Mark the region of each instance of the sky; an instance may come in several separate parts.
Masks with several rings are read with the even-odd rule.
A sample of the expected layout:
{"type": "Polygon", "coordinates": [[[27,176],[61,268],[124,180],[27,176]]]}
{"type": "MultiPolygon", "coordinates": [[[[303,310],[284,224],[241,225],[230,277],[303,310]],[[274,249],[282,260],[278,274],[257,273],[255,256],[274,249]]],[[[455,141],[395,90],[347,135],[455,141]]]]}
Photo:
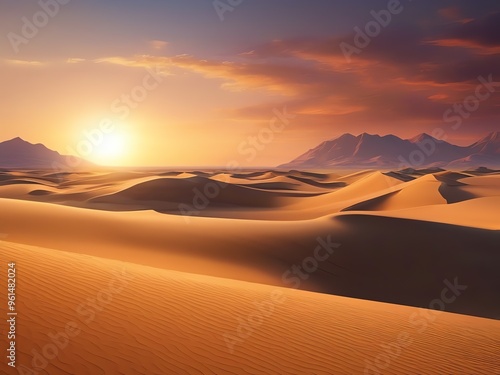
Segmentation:
{"type": "Polygon", "coordinates": [[[5,0],[0,3],[0,80],[2,93],[0,142],[19,136],[33,143],[41,143],[63,154],[73,154],[103,165],[142,166],[224,166],[233,160],[244,166],[275,166],[289,161],[325,140],[336,138],[344,133],[394,134],[407,139],[424,132],[465,146],[499,129],[500,82],[500,4],[497,0],[467,1],[395,0],[350,2],[341,0],[85,0],[5,0]]]}

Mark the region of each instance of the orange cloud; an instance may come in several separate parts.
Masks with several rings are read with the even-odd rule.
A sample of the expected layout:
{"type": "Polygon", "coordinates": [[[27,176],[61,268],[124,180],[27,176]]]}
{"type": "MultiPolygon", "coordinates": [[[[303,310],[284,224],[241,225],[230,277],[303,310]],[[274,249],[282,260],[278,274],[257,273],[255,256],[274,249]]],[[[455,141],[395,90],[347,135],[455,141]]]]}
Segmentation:
{"type": "Polygon", "coordinates": [[[84,62],[87,60],[80,58],[68,58],[66,61],[66,63],[73,64],[84,62]]]}
{"type": "Polygon", "coordinates": [[[148,42],[148,43],[151,48],[155,50],[162,50],[166,48],[169,44],[168,42],[161,40],[152,40],[148,42]]]}
{"type": "Polygon", "coordinates": [[[40,61],[30,60],[7,59],[6,59],[2,60],[5,64],[12,65],[28,67],[37,67],[42,66],[47,64],[45,63],[40,61]]]}
{"type": "Polygon", "coordinates": [[[190,55],[185,54],[171,57],[162,57],[146,55],[136,56],[132,58],[118,57],[109,57],[95,60],[96,63],[107,63],[133,67],[151,67],[178,68],[191,71],[202,75],[207,78],[220,79],[227,81],[220,86],[223,88],[232,91],[244,91],[250,89],[262,89],[276,92],[288,96],[297,94],[309,84],[309,80],[302,78],[302,82],[298,77],[303,77],[312,71],[307,68],[299,66],[271,64],[249,63],[226,61],[219,61],[202,59],[198,59],[190,55]]]}
{"type": "Polygon", "coordinates": [[[439,39],[435,40],[424,41],[423,44],[425,44],[443,47],[449,47],[469,49],[480,55],[494,55],[500,53],[500,46],[486,46],[470,40],[458,39],[439,39]]]}
{"type": "MultiPolygon", "coordinates": [[[[420,35],[409,32],[402,37],[400,32],[391,33],[388,29],[386,34],[377,39],[353,61],[348,63],[338,46],[341,38],[306,38],[295,40],[275,40],[238,55],[232,61],[200,58],[191,55],[163,56],[142,55],[130,57],[106,57],[95,62],[134,67],[160,67],[175,74],[178,69],[199,74],[204,78],[222,80],[220,88],[236,92],[251,90],[263,90],[286,97],[286,104],[310,126],[328,127],[332,124],[363,124],[368,127],[397,122],[441,122],[443,113],[451,103],[462,101],[477,85],[477,76],[483,71],[495,73],[496,60],[482,54],[470,54],[467,49],[480,47],[457,37],[452,41],[441,36],[435,40],[422,41],[420,35]],[[456,52],[463,57],[460,65],[450,61],[447,48],[452,46],[469,46],[463,51],[456,52]]],[[[263,103],[241,108],[220,108],[219,113],[225,119],[240,121],[266,121],[274,107],[284,105],[276,99],[270,100],[263,97],[263,103]]],[[[492,100],[483,106],[482,114],[490,116],[496,103],[492,100]]]]}
{"type": "Polygon", "coordinates": [[[449,96],[445,94],[436,94],[429,96],[428,99],[433,100],[439,101],[440,100],[444,100],[448,98],[449,96]]]}
{"type": "Polygon", "coordinates": [[[295,113],[305,115],[318,115],[339,116],[357,113],[365,111],[368,108],[365,106],[353,104],[351,98],[341,97],[336,96],[332,96],[324,99],[316,101],[312,103],[306,103],[300,107],[295,110],[295,113]]]}

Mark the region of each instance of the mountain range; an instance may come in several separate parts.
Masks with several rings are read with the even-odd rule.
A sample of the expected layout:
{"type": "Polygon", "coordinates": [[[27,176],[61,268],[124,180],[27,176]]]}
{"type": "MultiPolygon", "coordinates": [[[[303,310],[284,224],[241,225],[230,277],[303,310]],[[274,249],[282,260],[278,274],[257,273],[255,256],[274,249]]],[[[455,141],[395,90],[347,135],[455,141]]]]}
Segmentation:
{"type": "Polygon", "coordinates": [[[468,146],[460,146],[449,143],[443,140],[439,140],[425,133],[409,139],[403,139],[391,134],[383,136],[364,133],[357,136],[348,133],[334,139],[323,142],[316,147],[306,152],[290,162],[279,166],[279,168],[310,169],[355,168],[377,168],[381,169],[390,168],[441,167],[453,168],[476,167],[500,168],[500,132],[493,132],[478,141],[468,146]]]}
{"type": "MultiPolygon", "coordinates": [[[[310,169],[353,168],[383,169],[429,167],[455,168],[482,167],[500,169],[500,132],[493,132],[469,146],[459,146],[435,138],[425,133],[409,139],[402,139],[392,134],[383,136],[364,133],[357,136],[350,134],[344,134],[337,138],[323,142],[290,162],[279,166],[278,168],[310,169]]],[[[32,144],[18,137],[13,139],[0,143],[0,168],[38,168],[64,170],[76,169],[84,167],[96,167],[96,165],[76,156],[63,155],[46,147],[42,144],[32,144]]]]}
{"type": "Polygon", "coordinates": [[[67,170],[93,166],[93,164],[81,158],[75,156],[63,155],[55,151],[51,150],[42,144],[33,144],[18,137],[13,139],[0,143],[0,168],[23,169],[29,169],[33,168],[63,170],[67,170]]]}

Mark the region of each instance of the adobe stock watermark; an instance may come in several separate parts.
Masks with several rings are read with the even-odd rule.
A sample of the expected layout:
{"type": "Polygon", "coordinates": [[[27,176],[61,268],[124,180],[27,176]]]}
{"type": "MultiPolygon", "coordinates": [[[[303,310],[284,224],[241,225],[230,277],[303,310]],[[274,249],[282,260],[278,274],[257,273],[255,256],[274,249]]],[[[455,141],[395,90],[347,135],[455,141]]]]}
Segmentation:
{"type": "Polygon", "coordinates": [[[48,341],[41,349],[33,348],[31,352],[32,357],[30,367],[23,365],[16,367],[20,375],[39,375],[42,370],[45,374],[45,370],[51,361],[55,359],[58,355],[68,347],[71,341],[81,333],[83,325],[89,325],[94,321],[97,314],[105,310],[106,306],[110,304],[115,296],[120,294],[135,277],[127,272],[124,268],[120,272],[114,271],[111,273],[115,276],[108,284],[106,288],[101,289],[94,298],[89,298],[84,302],[77,306],[75,310],[79,319],[67,322],[62,331],[47,333],[48,341]]]}
{"type": "MultiPolygon", "coordinates": [[[[233,333],[224,333],[223,338],[226,344],[228,351],[233,355],[236,345],[243,343],[246,339],[252,336],[255,331],[264,323],[265,319],[270,317],[274,312],[276,306],[285,302],[286,297],[282,290],[277,289],[272,290],[268,299],[259,302],[255,301],[252,303],[256,310],[245,317],[238,317],[236,320],[238,324],[237,327],[233,333]]],[[[300,288],[301,282],[308,279],[311,275],[319,269],[319,264],[327,260],[341,244],[332,242],[331,235],[328,235],[326,240],[318,236],[316,240],[318,244],[315,248],[312,255],[306,258],[298,265],[293,265],[283,273],[281,280],[286,284],[292,284],[291,288],[296,289],[300,288]],[[291,273],[297,275],[296,277],[290,277],[291,273]]]]}
{"type": "Polygon", "coordinates": [[[224,333],[223,338],[227,348],[230,353],[233,354],[235,350],[235,346],[244,342],[248,338],[252,336],[256,329],[264,323],[265,318],[269,317],[273,314],[276,305],[280,305],[286,301],[286,295],[280,289],[275,289],[270,294],[269,298],[260,302],[254,301],[252,303],[256,309],[255,311],[245,317],[238,317],[236,320],[238,324],[236,330],[232,333],[224,333]]]}
{"type": "MultiPolygon", "coordinates": [[[[459,284],[458,277],[455,277],[453,283],[446,279],[444,280],[445,288],[442,289],[440,296],[429,303],[429,309],[420,309],[410,315],[409,320],[410,325],[415,329],[418,334],[424,333],[428,328],[430,323],[433,323],[436,319],[438,314],[445,311],[447,305],[451,304],[466,290],[468,286],[459,284]]],[[[381,349],[380,353],[372,360],[365,360],[364,375],[382,375],[385,370],[402,354],[403,350],[409,347],[413,342],[412,334],[408,332],[401,332],[394,341],[389,343],[380,345],[381,349]]]]}
{"type": "MultiPolygon", "coordinates": [[[[68,169],[74,169],[79,167],[84,159],[93,153],[103,142],[107,134],[113,133],[116,129],[116,124],[109,118],[103,118],[100,122],[98,127],[83,132],[83,139],[79,141],[76,145],[67,147],[67,156],[64,164],[54,162],[52,166],[55,170],[62,172],[68,169]]],[[[140,104],[146,100],[150,93],[158,88],[163,81],[162,73],[160,65],[153,68],[146,68],[147,72],[142,79],[140,84],[133,87],[128,93],[124,93],[113,101],[110,107],[110,111],[117,116],[115,121],[122,121],[126,120],[132,111],[140,106],[140,104]]]]}
{"type": "Polygon", "coordinates": [[[480,82],[476,87],[474,93],[465,98],[462,103],[456,103],[450,108],[445,111],[443,115],[443,121],[447,123],[454,123],[451,127],[454,131],[461,127],[464,120],[469,118],[473,112],[477,111],[480,107],[481,103],[489,99],[493,93],[497,92],[497,89],[500,88],[500,82],[493,81],[493,75],[491,74],[486,78],[480,76],[476,79],[480,82]]]}
{"type": "Polygon", "coordinates": [[[352,45],[344,41],[339,44],[339,46],[345,58],[349,64],[352,60],[351,57],[354,53],[358,55],[371,43],[372,39],[378,37],[384,28],[386,28],[391,22],[393,16],[401,13],[404,9],[404,7],[399,0],[389,0],[386,8],[379,11],[371,10],[370,15],[374,18],[366,23],[363,29],[357,26],[353,29],[355,33],[352,45]]]}
{"type": "Polygon", "coordinates": [[[242,4],[244,0],[213,0],[212,4],[221,22],[222,22],[226,19],[225,18],[224,14],[227,12],[233,12],[236,8],[237,7],[242,4]]]}
{"type": "Polygon", "coordinates": [[[21,45],[26,45],[39,34],[40,30],[48,25],[51,19],[57,16],[61,10],[61,6],[67,5],[72,0],[39,0],[38,3],[40,10],[35,13],[29,18],[25,16],[21,18],[22,26],[21,24],[20,34],[11,31],[7,34],[7,38],[16,54],[19,53],[21,45]]]}
{"type": "MultiPolygon", "coordinates": [[[[456,131],[462,126],[464,121],[469,118],[472,114],[479,109],[482,103],[489,99],[494,93],[499,92],[500,82],[493,80],[493,75],[491,74],[486,78],[480,75],[477,79],[479,83],[472,94],[468,96],[460,103],[455,103],[443,113],[443,122],[448,123],[452,123],[451,130],[456,131]]],[[[432,138],[424,139],[417,143],[418,150],[413,150],[406,158],[401,154],[398,158],[400,162],[399,168],[415,167],[419,167],[425,164],[425,161],[435,153],[439,143],[447,139],[446,130],[440,127],[435,127],[431,133],[432,138]]]]}
{"type": "MultiPolygon", "coordinates": [[[[237,146],[238,153],[242,156],[246,156],[245,160],[249,162],[253,161],[257,156],[259,152],[263,151],[270,143],[274,141],[276,134],[282,133],[296,116],[295,114],[289,114],[286,106],[280,111],[274,107],[273,111],[273,115],[268,125],[262,128],[257,134],[249,136],[237,146]]],[[[193,198],[191,204],[182,203],[177,206],[186,223],[190,222],[190,216],[195,216],[199,215],[201,211],[206,209],[209,205],[211,200],[215,199],[228,184],[226,181],[218,181],[212,180],[204,185],[202,190],[197,187],[193,189],[193,198]]],[[[237,160],[232,160],[226,164],[225,172],[230,174],[240,172],[241,170],[241,163],[237,160]]]]}

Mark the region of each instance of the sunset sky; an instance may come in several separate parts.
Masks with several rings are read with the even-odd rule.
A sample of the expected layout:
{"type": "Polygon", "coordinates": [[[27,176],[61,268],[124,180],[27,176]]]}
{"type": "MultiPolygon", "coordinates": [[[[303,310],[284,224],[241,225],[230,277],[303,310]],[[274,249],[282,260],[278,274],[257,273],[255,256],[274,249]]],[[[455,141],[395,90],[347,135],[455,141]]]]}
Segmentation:
{"type": "Polygon", "coordinates": [[[212,0],[113,0],[59,1],[68,4],[48,7],[52,15],[44,17],[37,1],[9,0],[0,2],[0,78],[2,94],[0,141],[19,136],[33,143],[41,143],[62,153],[75,153],[87,133],[97,130],[103,121],[112,121],[114,127],[86,158],[97,163],[115,165],[184,166],[223,165],[234,159],[247,166],[272,166],[286,162],[323,141],[346,133],[392,133],[404,138],[442,127],[448,140],[460,144],[468,144],[499,128],[500,95],[480,86],[479,77],[500,81],[500,4],[498,0],[464,1],[404,0],[398,5],[387,26],[369,40],[369,44],[346,58],[341,47],[343,42],[355,47],[355,27],[363,28],[375,19],[372,13],[388,10],[388,1],[294,0],[287,1],[243,0],[240,5],[217,11],[212,0]],[[472,94],[484,98],[466,103],[470,108],[458,127],[451,111],[455,103],[463,103],[472,94]],[[272,121],[280,130],[270,134],[270,122],[286,109],[290,117],[287,123],[272,121]],[[270,142],[251,146],[247,139],[260,133],[270,142]],[[35,17],[36,23],[48,25],[32,28],[23,25],[35,17]]]}

